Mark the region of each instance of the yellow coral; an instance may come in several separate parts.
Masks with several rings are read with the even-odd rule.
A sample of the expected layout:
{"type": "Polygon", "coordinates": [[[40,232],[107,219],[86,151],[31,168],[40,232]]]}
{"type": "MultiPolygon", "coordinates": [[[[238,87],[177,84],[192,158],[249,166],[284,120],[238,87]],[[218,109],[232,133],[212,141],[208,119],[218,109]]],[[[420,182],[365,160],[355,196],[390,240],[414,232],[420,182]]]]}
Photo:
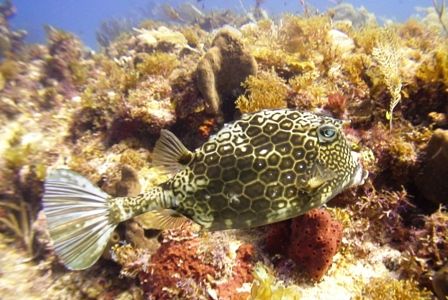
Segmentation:
{"type": "Polygon", "coordinates": [[[240,96],[237,100],[236,103],[237,108],[243,113],[250,113],[259,111],[265,109],[274,109],[287,108],[286,98],[288,90],[283,80],[279,77],[278,77],[274,71],[268,72],[261,72],[256,76],[251,75],[242,85],[248,90],[249,94],[240,96]]]}
{"type": "Polygon", "coordinates": [[[355,300],[375,300],[379,299],[402,300],[419,300],[432,299],[432,293],[425,289],[420,289],[415,281],[411,280],[399,280],[392,278],[374,278],[369,281],[362,289],[360,293],[353,298],[355,300]]]}
{"type": "Polygon", "coordinates": [[[295,286],[291,286],[285,287],[281,282],[275,282],[275,276],[264,266],[260,263],[258,263],[255,268],[253,274],[255,279],[252,285],[251,292],[250,300],[299,300],[301,295],[299,289],[295,286]]]}

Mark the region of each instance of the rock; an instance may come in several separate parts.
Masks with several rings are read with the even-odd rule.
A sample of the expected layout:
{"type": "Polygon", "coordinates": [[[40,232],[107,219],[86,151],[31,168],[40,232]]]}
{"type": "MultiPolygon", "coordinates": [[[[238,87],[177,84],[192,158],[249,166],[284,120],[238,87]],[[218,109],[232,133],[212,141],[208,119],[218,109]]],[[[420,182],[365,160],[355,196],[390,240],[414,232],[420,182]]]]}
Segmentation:
{"type": "Polygon", "coordinates": [[[180,32],[172,30],[164,26],[160,26],[159,28],[151,30],[134,28],[134,31],[138,32],[137,38],[139,42],[143,44],[151,47],[155,47],[161,43],[166,43],[171,44],[179,48],[187,47],[187,40],[184,35],[180,32]]]}
{"type": "Polygon", "coordinates": [[[121,181],[117,182],[115,187],[116,189],[116,195],[119,196],[136,196],[140,193],[141,187],[138,179],[138,175],[136,171],[131,167],[127,165],[123,165],[121,168],[121,181]]]}
{"type": "Polygon", "coordinates": [[[346,34],[345,33],[335,29],[333,29],[328,32],[327,37],[328,40],[333,50],[337,50],[341,52],[344,57],[350,55],[355,48],[355,44],[353,40],[346,34]]]}
{"type": "Polygon", "coordinates": [[[237,30],[226,28],[218,32],[213,41],[212,46],[198,64],[196,73],[198,89],[206,101],[206,109],[207,113],[217,116],[223,116],[225,121],[231,120],[235,111],[235,99],[244,92],[241,85],[249,75],[255,75],[257,71],[257,64],[254,58],[245,48],[237,30]]]}
{"type": "Polygon", "coordinates": [[[433,134],[428,144],[426,152],[426,156],[422,164],[421,170],[417,175],[415,179],[416,184],[419,190],[426,199],[436,204],[441,204],[448,205],[448,186],[445,181],[448,177],[448,130],[437,129],[433,134]]]}
{"type": "Polygon", "coordinates": [[[444,264],[446,265],[443,267],[434,274],[432,281],[433,289],[439,300],[444,300],[448,298],[448,264],[444,264]]]}

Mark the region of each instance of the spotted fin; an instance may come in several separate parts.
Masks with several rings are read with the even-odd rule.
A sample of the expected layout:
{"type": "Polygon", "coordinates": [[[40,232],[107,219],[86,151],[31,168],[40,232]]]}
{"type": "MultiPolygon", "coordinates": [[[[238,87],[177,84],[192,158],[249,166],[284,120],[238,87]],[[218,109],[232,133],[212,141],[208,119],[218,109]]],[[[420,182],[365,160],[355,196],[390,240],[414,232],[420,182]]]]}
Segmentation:
{"type": "Polygon", "coordinates": [[[54,245],[54,249],[56,253],[68,269],[75,270],[80,270],[88,268],[96,262],[102,254],[117,224],[112,223],[109,219],[109,208],[107,203],[109,196],[94,185],[90,181],[78,174],[69,170],[59,169],[49,173],[45,181],[45,192],[43,196],[43,210],[47,219],[49,233],[54,245]]]}
{"type": "Polygon", "coordinates": [[[167,209],[162,209],[164,210],[151,211],[140,215],[133,218],[145,229],[158,229],[162,230],[171,229],[176,229],[181,227],[187,223],[192,221],[187,218],[173,210],[167,209]]]}
{"type": "Polygon", "coordinates": [[[166,170],[172,173],[176,173],[184,168],[184,167],[192,158],[192,154],[173,133],[162,128],[161,133],[159,140],[156,142],[153,154],[153,161],[154,165],[162,166],[166,170]]]}

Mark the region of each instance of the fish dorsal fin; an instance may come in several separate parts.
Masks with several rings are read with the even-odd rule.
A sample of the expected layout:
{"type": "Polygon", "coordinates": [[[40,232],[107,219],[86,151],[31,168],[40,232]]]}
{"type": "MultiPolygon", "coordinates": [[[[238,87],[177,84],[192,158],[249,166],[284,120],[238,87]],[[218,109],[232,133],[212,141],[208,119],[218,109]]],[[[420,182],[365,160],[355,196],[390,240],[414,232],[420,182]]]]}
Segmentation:
{"type": "Polygon", "coordinates": [[[172,173],[176,173],[182,169],[190,162],[192,158],[192,154],[173,133],[162,128],[159,140],[156,142],[153,153],[153,163],[160,166],[164,167],[168,171],[172,173]]]}
{"type": "Polygon", "coordinates": [[[172,229],[176,229],[181,227],[191,221],[191,220],[173,210],[169,209],[164,209],[162,210],[150,211],[133,218],[145,229],[157,229],[161,230],[172,229]]]}

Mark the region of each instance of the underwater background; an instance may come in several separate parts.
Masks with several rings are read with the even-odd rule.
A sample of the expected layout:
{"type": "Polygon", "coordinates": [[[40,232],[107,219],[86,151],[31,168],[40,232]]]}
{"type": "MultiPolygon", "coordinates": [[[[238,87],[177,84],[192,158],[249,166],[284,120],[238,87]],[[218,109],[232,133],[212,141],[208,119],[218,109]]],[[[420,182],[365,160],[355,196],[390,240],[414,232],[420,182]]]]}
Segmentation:
{"type": "Polygon", "coordinates": [[[261,1],[103,1],[9,0],[0,2],[0,299],[365,299],[448,299],[448,65],[448,15],[445,1],[261,1]],[[190,151],[200,147],[227,124],[260,110],[291,109],[347,120],[341,130],[369,175],[363,184],[341,192],[323,206],[286,221],[244,230],[199,231],[191,221],[174,228],[159,228],[136,217],[117,225],[100,260],[87,270],[69,271],[57,256],[42,206],[45,179],[52,169],[69,169],[81,174],[112,197],[135,196],[170,179],[172,175],[155,162],[154,148],[164,128],[173,132],[190,151]]]}

